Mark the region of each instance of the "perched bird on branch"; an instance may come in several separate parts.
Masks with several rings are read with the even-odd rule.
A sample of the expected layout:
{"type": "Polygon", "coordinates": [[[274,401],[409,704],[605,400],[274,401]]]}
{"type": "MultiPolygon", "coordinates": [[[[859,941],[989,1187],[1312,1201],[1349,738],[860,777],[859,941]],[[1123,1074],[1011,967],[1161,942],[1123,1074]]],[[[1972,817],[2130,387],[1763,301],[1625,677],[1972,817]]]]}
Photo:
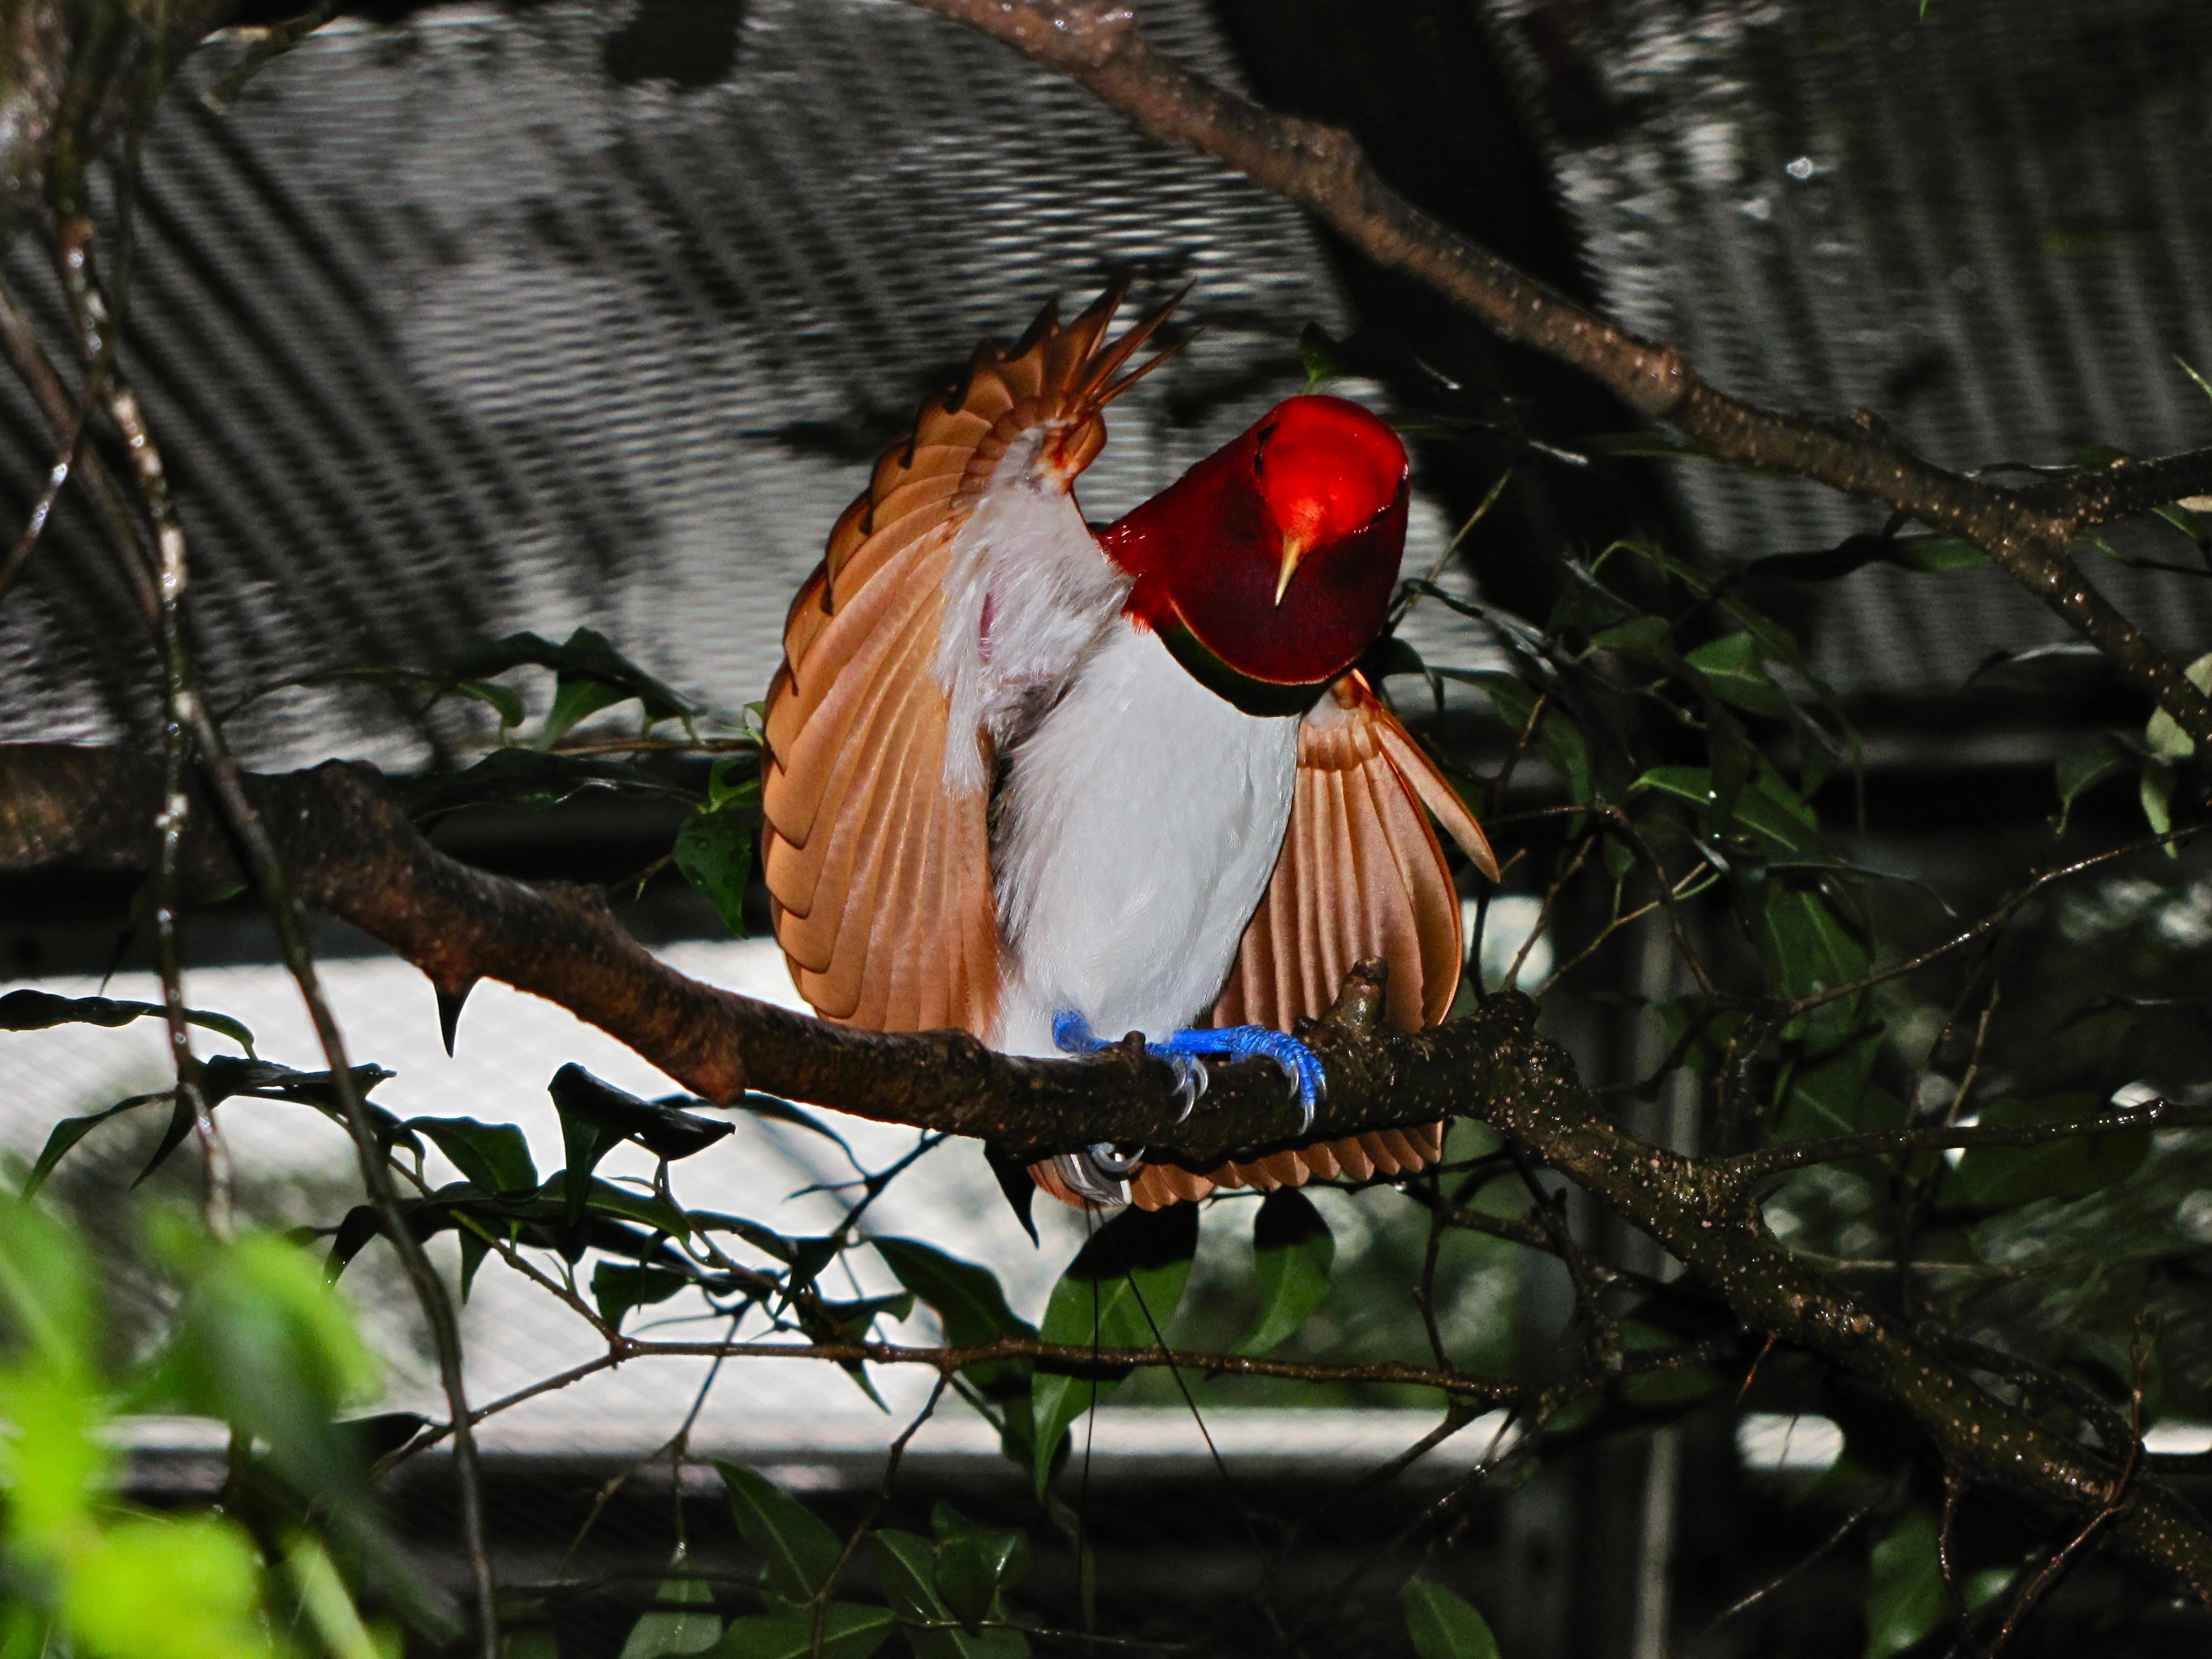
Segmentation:
{"type": "MultiPolygon", "coordinates": [[[[1132,1030],[1175,1065],[1194,1100],[1209,1058],[1273,1060],[1311,1115],[1323,1073],[1293,1026],[1325,1011],[1353,961],[1388,962],[1387,1018],[1407,1030],[1439,1020],[1455,996],[1463,946],[1457,893],[1425,806],[1489,878],[1498,868],[1480,825],[1353,665],[1384,627],[1406,535],[1409,466],[1396,434],[1358,404],[1324,395],[1293,397],[1120,521],[1094,533],[1072,487],[1106,441],[1104,407],[1170,352],[1128,366],[1164,324],[1171,303],[1107,344],[1118,286],[1066,325],[1049,305],[1019,343],[978,349],[963,385],[924,403],[910,435],[885,451],[788,613],[785,663],[768,695],[764,859],[777,935],[800,992],[823,1018],[883,1031],[963,1027],[1004,1052],[1084,1053],[1132,1030]]],[[[1069,1202],[1157,1207],[1224,1187],[1418,1170],[1439,1154],[1443,1125],[1304,1145],[1199,1172],[1103,1144],[1033,1165],[1037,1183],[1069,1202]]]]}

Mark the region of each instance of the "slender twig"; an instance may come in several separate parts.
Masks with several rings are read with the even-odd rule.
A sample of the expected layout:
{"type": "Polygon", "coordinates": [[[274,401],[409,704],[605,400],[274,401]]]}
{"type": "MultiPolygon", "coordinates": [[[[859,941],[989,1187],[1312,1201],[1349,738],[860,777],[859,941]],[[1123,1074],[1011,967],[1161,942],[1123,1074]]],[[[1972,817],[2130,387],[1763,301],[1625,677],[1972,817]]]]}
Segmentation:
{"type": "Polygon", "coordinates": [[[2037,874],[2031,881],[1978,921],[1944,942],[1910,957],[1833,986],[1808,994],[1783,1006],[1784,1018],[1789,1019],[1836,1000],[1850,998],[1925,966],[2005,926],[2045,888],[2100,866],[2152,849],[2183,844],[2212,826],[2201,824],[2148,836],[2037,874]]]}
{"type": "Polygon", "coordinates": [[[1536,941],[1543,936],[1559,896],[1584,864],[1596,843],[1595,834],[1585,832],[1571,862],[1547,889],[1535,921],[1514,957],[1500,987],[1503,992],[1516,991],[1519,974],[1536,941]]]}
{"type": "MultiPolygon", "coordinates": [[[[191,666],[183,630],[182,604],[190,576],[181,534],[157,538],[156,597],[163,675],[163,786],[158,822],[161,849],[155,882],[154,916],[167,1038],[177,1081],[177,1100],[189,1112],[204,1170],[204,1212],[210,1231],[220,1239],[232,1237],[234,1200],[231,1159],[203,1085],[186,1017],[179,933],[183,849],[191,805],[185,782],[193,745],[186,724],[191,690],[191,666]]],[[[92,264],[93,223],[74,210],[58,216],[54,265],[88,370],[85,392],[64,447],[72,458],[89,405],[105,393],[121,330],[96,282],[92,264]]],[[[135,445],[131,452],[148,502],[164,497],[159,453],[135,445]]],[[[76,210],[82,181],[58,164],[52,187],[59,205],[76,210]]],[[[35,515],[15,557],[27,557],[45,518],[35,515]]],[[[49,488],[58,491],[67,461],[58,463],[49,488]]],[[[0,574],[0,592],[16,567],[14,562],[0,574]]],[[[127,562],[135,559],[135,550],[125,547],[118,556],[127,562]]]]}
{"type": "Polygon", "coordinates": [[[1932,1126],[1923,1128],[1869,1132],[1784,1143],[1711,1163],[1715,1174],[1730,1183],[1747,1184],[1798,1168],[1861,1158],[1976,1146],[2033,1147],[2063,1139],[2151,1128],[2194,1128],[2212,1126],[2212,1106],[2175,1105],[2160,1099],[2087,1118],[2015,1126],[1932,1126]]]}
{"type": "Polygon", "coordinates": [[[318,3],[303,15],[280,23],[239,31],[253,43],[246,53],[217,84],[202,94],[203,102],[216,113],[225,114],[252,78],[275,59],[292,51],[335,15],[337,0],[318,0],[318,3]]]}
{"type": "MultiPolygon", "coordinates": [[[[465,1542],[476,1592],[479,1639],[483,1659],[498,1659],[497,1596],[484,1530],[481,1488],[469,1418],[458,1324],[447,1290],[406,1222],[339,1030],[319,983],[301,905],[220,729],[201,698],[180,629],[163,636],[163,648],[177,684],[169,701],[173,719],[192,742],[233,835],[242,846],[278,934],[281,952],[301,991],[333,1081],[333,1089],[354,1139],[364,1184],[398,1255],[430,1329],[444,1392],[453,1420],[465,1542]]],[[[173,611],[182,596],[187,564],[185,532],[170,498],[161,451],[120,370],[111,373],[102,401],[136,460],[143,507],[153,525],[161,578],[156,605],[173,611]]],[[[87,249],[81,265],[88,293],[100,292],[87,249]]]]}
{"type": "Polygon", "coordinates": [[[1862,1503],[1808,1553],[1778,1576],[1730,1605],[1693,1636],[1668,1650],[1667,1659],[1684,1659],[1723,1626],[1788,1585],[1828,1554],[1877,1509],[1894,1496],[1894,1488],[1882,1490],[1862,1503]]]}
{"type": "MultiPolygon", "coordinates": [[[[712,1362],[679,1427],[669,1439],[611,1478],[598,1490],[587,1515],[550,1576],[556,1581],[562,1580],[606,1506],[627,1482],[641,1470],[664,1455],[670,1457],[677,1498],[678,1526],[681,1528],[682,1463],[692,1430],[720,1373],[726,1356],[718,1354],[712,1362]]],[[[725,1340],[734,1337],[739,1321],[732,1318],[725,1340]]]]}

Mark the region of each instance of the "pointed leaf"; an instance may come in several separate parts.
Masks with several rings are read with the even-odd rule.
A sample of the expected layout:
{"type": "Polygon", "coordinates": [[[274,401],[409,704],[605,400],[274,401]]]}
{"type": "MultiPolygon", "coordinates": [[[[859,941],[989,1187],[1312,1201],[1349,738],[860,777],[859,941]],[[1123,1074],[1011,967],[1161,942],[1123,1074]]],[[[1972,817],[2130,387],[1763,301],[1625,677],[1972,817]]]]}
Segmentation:
{"type": "Polygon", "coordinates": [[[539,750],[548,750],[574,727],[594,714],[628,700],[631,694],[622,688],[594,678],[563,678],[559,682],[555,698],[534,745],[539,750]]]}
{"type": "Polygon", "coordinates": [[[27,1200],[33,1196],[50,1176],[64,1157],[94,1127],[110,1118],[149,1103],[171,1099],[172,1091],[133,1097],[100,1112],[57,1121],[25,1182],[22,1196],[27,1200]]]}
{"type": "Polygon", "coordinates": [[[740,939],[746,937],[742,905],[750,870],[755,830],[749,817],[736,809],[696,812],[681,827],[671,854],[679,872],[701,894],[708,899],[731,934],[740,939]]]}
{"type": "MultiPolygon", "coordinates": [[[[76,1022],[115,1029],[143,1018],[165,1018],[167,1012],[158,1005],[95,997],[70,999],[31,989],[19,989],[0,996],[0,1030],[28,1031],[76,1022]]],[[[186,1009],[183,1016],[187,1023],[217,1033],[238,1042],[250,1057],[255,1050],[252,1031],[241,1022],[223,1014],[186,1009]]]]}
{"type": "Polygon", "coordinates": [[[399,791],[410,817],[420,821],[478,805],[505,805],[538,809],[556,805],[586,788],[603,788],[633,796],[674,796],[689,799],[690,792],[677,783],[643,767],[627,762],[509,747],[499,749],[459,773],[415,779],[399,791]]]}
{"type": "Polygon", "coordinates": [[[538,1178],[522,1131],[513,1124],[487,1124],[471,1118],[422,1118],[407,1120],[406,1127],[429,1138],[468,1181],[490,1194],[533,1191],[538,1187],[538,1178]]]}
{"type": "Polygon", "coordinates": [[[2061,809],[2057,826],[2059,833],[2064,832],[2073,807],[2078,798],[2101,781],[2130,765],[2133,757],[2107,740],[2084,752],[2064,757],[2056,763],[2055,776],[2061,809]]]}
{"type": "Polygon", "coordinates": [[[1417,1577],[1407,1585],[1401,1597],[1408,1631],[1419,1659],[1500,1659],[1495,1638],[1480,1613],[1463,1599],[1439,1585],[1417,1577]]]}
{"type": "Polygon", "coordinates": [[[903,1531],[885,1528],[874,1534],[879,1574],[885,1593],[905,1630],[916,1659],[1024,1659],[1029,1649],[1025,1639],[1018,1632],[998,1630],[972,1633],[959,1628],[935,1585],[936,1552],[930,1540],[903,1531]]]}
{"type": "Polygon", "coordinates": [[[761,1584],[763,1597],[775,1610],[793,1610],[805,1607],[823,1587],[842,1553],[842,1543],[823,1522],[761,1475],[740,1466],[717,1460],[714,1463],[730,1494],[737,1526],[748,1545],[765,1559],[761,1584]]]}
{"type": "Polygon", "coordinates": [[[1002,1336],[1034,1336],[1035,1329],[1012,1311],[998,1279],[987,1268],[957,1259],[919,1241],[879,1237],[870,1242],[901,1285],[938,1313],[948,1346],[962,1347],[987,1344],[1002,1336]]]}
{"type": "Polygon", "coordinates": [[[146,1164],[131,1184],[134,1189],[152,1176],[193,1131],[195,1121],[192,1109],[182,1093],[172,1097],[172,1115],[161,1139],[146,1164]]]}
{"type": "Polygon", "coordinates": [[[1260,1316],[1252,1333],[1239,1346],[1240,1352],[1266,1353],[1298,1329],[1326,1295],[1334,1247],[1334,1237],[1324,1218],[1309,1198],[1294,1188],[1281,1188],[1261,1204],[1254,1224],[1255,1280],[1261,1297],[1260,1316]]]}
{"type": "MultiPolygon", "coordinates": [[[[679,1576],[661,1582],[655,1607],[640,1617],[622,1649],[618,1659],[667,1659],[671,1656],[701,1654],[714,1648],[722,1635],[722,1620],[714,1610],[712,1589],[703,1580],[679,1576]]],[[[671,1564],[673,1570],[682,1570],[686,1561],[684,1550],[678,1548],[671,1564]]]]}
{"type": "Polygon", "coordinates": [[[602,1317],[609,1326],[618,1329],[624,1315],[633,1308],[654,1304],[668,1299],[694,1282],[689,1276],[665,1269],[602,1261],[595,1266],[590,1290],[602,1317]]]}
{"type": "Polygon", "coordinates": [[[1789,699],[1767,673],[1754,636],[1747,630],[1723,636],[1686,653],[1685,661],[1701,673],[1707,686],[1720,698],[1749,713],[1785,717],[1790,712],[1789,699]]]}
{"type": "Polygon", "coordinates": [[[1865,1606],[1867,1636],[1865,1659],[1881,1659],[1917,1644],[1946,1619],[1950,1610],[1938,1556],[1938,1528],[1935,1517],[1925,1510],[1917,1508],[1872,1547],[1870,1583],[1865,1606]]]}
{"type": "Polygon", "coordinates": [[[942,1600],[956,1617],[969,1626],[1001,1613],[1000,1598],[1025,1576],[1030,1565],[1030,1546],[1024,1532],[983,1527],[967,1519],[941,1498],[932,1510],[932,1527],[936,1540],[933,1581],[942,1600]]]}

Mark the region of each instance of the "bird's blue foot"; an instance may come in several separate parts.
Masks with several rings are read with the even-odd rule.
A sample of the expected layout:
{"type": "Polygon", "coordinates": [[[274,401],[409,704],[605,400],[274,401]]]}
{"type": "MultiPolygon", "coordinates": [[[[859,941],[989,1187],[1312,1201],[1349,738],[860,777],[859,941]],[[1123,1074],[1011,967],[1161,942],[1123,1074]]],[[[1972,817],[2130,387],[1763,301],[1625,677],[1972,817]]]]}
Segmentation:
{"type": "MultiPolygon", "coordinates": [[[[1177,1121],[1187,1116],[1207,1088],[1208,1079],[1204,1063],[1194,1055],[1170,1053],[1157,1045],[1146,1043],[1147,1053],[1168,1060],[1177,1080],[1177,1091],[1184,1104],[1177,1121]]],[[[1055,1044],[1062,1052],[1079,1054],[1093,1053],[1113,1045],[1095,1035],[1085,1017],[1073,1011],[1061,1011],[1054,1017],[1053,1035],[1055,1044]]]]}
{"type": "Polygon", "coordinates": [[[1326,1093],[1326,1077],[1320,1060],[1302,1041],[1266,1027],[1246,1025],[1214,1029],[1195,1029],[1176,1032],[1162,1042],[1147,1043],[1147,1052],[1168,1057],[1215,1055],[1230,1059],[1261,1058],[1272,1060],[1282,1070],[1304,1113],[1301,1131],[1311,1126],[1318,1104],[1326,1093]]]}
{"type": "MultiPolygon", "coordinates": [[[[1146,1042],[1146,1053],[1166,1060],[1176,1067],[1185,1098],[1185,1115],[1206,1089],[1206,1079],[1201,1056],[1224,1057],[1231,1060],[1253,1057],[1272,1060],[1282,1069],[1304,1112],[1302,1128],[1310,1127],[1326,1089],[1325,1075],[1318,1057],[1299,1040],[1265,1027],[1249,1025],[1214,1029],[1194,1029],[1174,1032],[1163,1041],[1146,1042]]],[[[1072,1010],[1055,1015],[1053,1030],[1055,1044],[1066,1053],[1089,1053],[1109,1045],[1095,1035],[1084,1016],[1072,1010]]]]}

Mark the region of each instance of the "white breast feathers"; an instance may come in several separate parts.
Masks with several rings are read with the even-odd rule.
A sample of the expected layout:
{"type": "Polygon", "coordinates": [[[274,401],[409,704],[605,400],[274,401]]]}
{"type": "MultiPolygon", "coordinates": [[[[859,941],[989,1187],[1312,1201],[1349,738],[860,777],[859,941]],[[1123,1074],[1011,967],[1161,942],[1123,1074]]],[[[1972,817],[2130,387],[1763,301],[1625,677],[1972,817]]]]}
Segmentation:
{"type": "Polygon", "coordinates": [[[1073,1009],[1109,1040],[1134,1029],[1155,1039],[1202,1018],[1215,1000],[1273,870],[1290,815],[1297,764],[1298,718],[1249,716],[1191,678],[1152,632],[1116,616],[1055,702],[1011,750],[993,842],[993,869],[1007,963],[995,1046],[1012,1053],[1050,1054],[1052,1015],[1073,1009]]]}

